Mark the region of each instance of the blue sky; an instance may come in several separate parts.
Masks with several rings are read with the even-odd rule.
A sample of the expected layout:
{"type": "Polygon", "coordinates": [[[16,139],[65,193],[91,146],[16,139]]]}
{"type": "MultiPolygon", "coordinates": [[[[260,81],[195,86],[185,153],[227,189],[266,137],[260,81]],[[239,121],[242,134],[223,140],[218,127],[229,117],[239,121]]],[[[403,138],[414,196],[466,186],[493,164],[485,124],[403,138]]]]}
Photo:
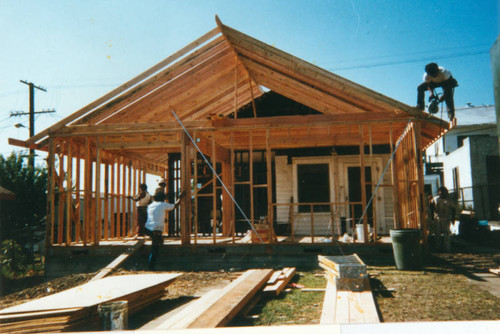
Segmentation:
{"type": "Polygon", "coordinates": [[[28,87],[19,81],[25,80],[46,88],[47,92],[35,91],[35,110],[56,109],[56,114],[37,115],[35,130],[40,131],[103,95],[152,66],[215,27],[216,13],[224,24],[314,64],[409,105],[415,105],[417,85],[421,82],[425,64],[434,61],[451,70],[460,85],[455,92],[456,106],[494,104],[489,51],[499,33],[499,0],[384,1],[366,0],[268,0],[241,1],[237,0],[184,0],[98,1],[0,0],[0,154],[6,155],[21,148],[7,145],[7,138],[27,139],[28,129],[13,127],[18,123],[28,126],[28,116],[9,117],[12,111],[29,111],[28,87]]]}

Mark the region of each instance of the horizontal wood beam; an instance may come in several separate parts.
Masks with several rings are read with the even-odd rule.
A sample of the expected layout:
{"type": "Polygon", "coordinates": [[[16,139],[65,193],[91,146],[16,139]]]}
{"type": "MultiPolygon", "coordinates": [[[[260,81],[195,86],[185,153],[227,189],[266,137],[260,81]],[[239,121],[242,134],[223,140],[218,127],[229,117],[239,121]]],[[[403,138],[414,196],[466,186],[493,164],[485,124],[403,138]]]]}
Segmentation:
{"type": "Polygon", "coordinates": [[[38,144],[30,143],[26,141],[16,139],[12,138],[8,138],[8,144],[11,145],[26,148],[40,150],[44,151],[48,151],[48,147],[47,144],[42,145],[38,144]]]}
{"type": "Polygon", "coordinates": [[[99,148],[108,150],[131,149],[139,149],[172,148],[172,147],[176,148],[180,147],[180,141],[153,141],[149,142],[145,141],[138,141],[134,142],[127,142],[105,143],[99,144],[99,148]]]}

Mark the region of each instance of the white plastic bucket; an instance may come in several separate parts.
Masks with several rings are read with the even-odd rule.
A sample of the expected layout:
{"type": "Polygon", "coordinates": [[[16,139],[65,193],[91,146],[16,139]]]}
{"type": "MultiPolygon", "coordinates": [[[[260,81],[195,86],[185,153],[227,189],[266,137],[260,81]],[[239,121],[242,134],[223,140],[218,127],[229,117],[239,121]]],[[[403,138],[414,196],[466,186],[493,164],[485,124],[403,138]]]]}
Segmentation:
{"type": "Polygon", "coordinates": [[[365,242],[365,238],[364,233],[363,224],[356,224],[356,233],[358,241],[363,242],[365,242]]]}
{"type": "Polygon", "coordinates": [[[128,303],[125,299],[125,301],[114,301],[101,304],[98,307],[98,312],[100,317],[102,330],[126,330],[128,326],[128,303]]]}

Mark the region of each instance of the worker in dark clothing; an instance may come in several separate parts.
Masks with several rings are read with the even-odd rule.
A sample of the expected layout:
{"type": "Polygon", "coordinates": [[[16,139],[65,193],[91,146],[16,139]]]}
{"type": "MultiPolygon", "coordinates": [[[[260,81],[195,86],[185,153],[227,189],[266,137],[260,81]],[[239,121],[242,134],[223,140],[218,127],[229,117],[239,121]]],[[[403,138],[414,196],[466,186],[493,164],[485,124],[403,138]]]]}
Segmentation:
{"type": "Polygon", "coordinates": [[[441,86],[443,90],[443,95],[438,98],[440,102],[444,101],[446,103],[449,120],[453,120],[455,118],[454,95],[454,88],[458,86],[458,82],[453,77],[450,71],[442,67],[435,63],[430,63],[425,66],[425,72],[423,78],[423,83],[419,85],[417,89],[418,93],[417,98],[417,109],[424,110],[425,104],[425,91],[429,91],[430,93],[429,101],[435,98],[434,93],[434,89],[441,86]]]}
{"type": "Polygon", "coordinates": [[[144,236],[144,230],[147,219],[147,209],[148,205],[153,201],[150,195],[147,191],[147,184],[140,184],[139,188],[139,192],[135,197],[130,196],[127,197],[131,199],[136,202],[137,210],[137,216],[138,236],[144,236]]]}

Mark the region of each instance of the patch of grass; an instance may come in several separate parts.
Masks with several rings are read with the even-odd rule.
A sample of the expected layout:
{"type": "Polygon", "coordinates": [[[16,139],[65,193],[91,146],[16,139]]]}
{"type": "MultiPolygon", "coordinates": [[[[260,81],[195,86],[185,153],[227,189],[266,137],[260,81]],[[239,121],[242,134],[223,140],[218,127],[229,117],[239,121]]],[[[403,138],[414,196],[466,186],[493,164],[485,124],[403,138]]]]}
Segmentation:
{"type": "MultiPolygon", "coordinates": [[[[292,289],[285,292],[278,298],[264,300],[258,311],[259,317],[253,321],[253,325],[267,325],[300,324],[310,324],[319,323],[319,319],[321,314],[324,292],[308,291],[303,291],[300,289],[292,289]]],[[[314,275],[314,272],[299,272],[291,282],[302,285],[306,288],[325,288],[326,284],[324,277],[314,275]]]]}
{"type": "MultiPolygon", "coordinates": [[[[368,270],[373,294],[383,322],[435,321],[486,320],[498,320],[500,316],[500,299],[470,282],[464,274],[450,267],[428,267],[421,271],[401,271],[392,266],[369,266],[368,270]]],[[[264,300],[252,312],[259,317],[244,325],[252,326],[298,324],[318,324],[321,316],[324,292],[303,291],[299,289],[293,289],[276,298],[271,298],[264,300]]],[[[314,272],[299,272],[293,282],[300,284],[307,288],[326,288],[326,279],[321,276],[316,276],[314,272]]]]}
{"type": "Polygon", "coordinates": [[[384,322],[425,321],[476,320],[497,320],[500,314],[500,300],[488,292],[469,282],[465,276],[442,268],[428,268],[424,271],[399,271],[392,267],[371,267],[368,272],[373,276],[372,285],[374,296],[384,322]]]}

